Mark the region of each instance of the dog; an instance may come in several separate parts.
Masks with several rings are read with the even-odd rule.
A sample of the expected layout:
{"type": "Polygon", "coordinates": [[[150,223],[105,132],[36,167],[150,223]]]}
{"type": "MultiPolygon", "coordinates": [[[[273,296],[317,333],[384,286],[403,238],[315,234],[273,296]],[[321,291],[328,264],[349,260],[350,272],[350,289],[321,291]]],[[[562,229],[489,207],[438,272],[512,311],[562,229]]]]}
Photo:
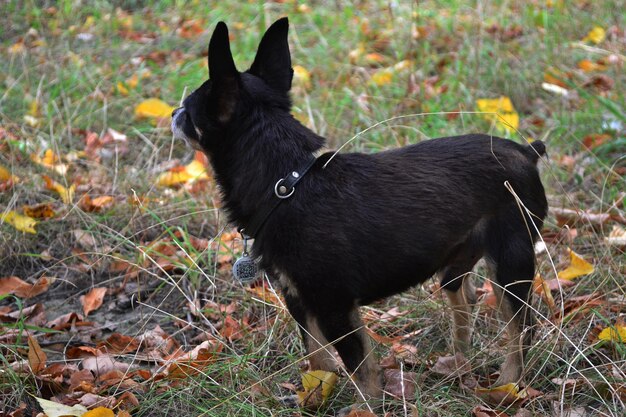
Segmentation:
{"type": "Polygon", "coordinates": [[[547,212],[547,201],[536,165],[546,148],[540,140],[525,146],[498,137],[476,134],[427,140],[417,144],[373,154],[353,153],[327,153],[314,157],[326,140],[299,123],[291,114],[290,90],[293,76],[288,40],[288,19],[283,17],[268,28],[259,44],[257,54],[249,70],[239,73],[232,57],[226,23],[218,23],[211,38],[208,53],[209,79],[184,100],[183,106],[173,111],[172,128],[175,135],[208,155],[230,221],[238,226],[245,238],[254,238],[252,253],[266,272],[279,283],[288,309],[299,326],[312,369],[333,370],[337,366],[329,346],[333,346],[364,396],[378,398],[382,396],[382,375],[358,311],[359,307],[401,292],[437,274],[451,306],[454,350],[466,353],[471,341],[470,321],[475,292],[469,276],[478,259],[485,258],[508,334],[507,352],[496,386],[518,381],[523,375],[524,356],[532,339],[534,319],[529,305],[531,284],[535,274],[534,245],[547,212]]]}

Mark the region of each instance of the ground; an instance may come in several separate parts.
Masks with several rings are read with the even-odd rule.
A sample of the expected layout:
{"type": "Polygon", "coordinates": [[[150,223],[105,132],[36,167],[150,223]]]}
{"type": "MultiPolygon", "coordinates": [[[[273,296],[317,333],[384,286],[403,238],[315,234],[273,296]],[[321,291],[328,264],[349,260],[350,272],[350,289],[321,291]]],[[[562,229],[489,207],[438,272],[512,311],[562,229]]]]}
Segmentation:
{"type": "Polygon", "coordinates": [[[240,238],[219,211],[220,197],[204,158],[171,137],[168,112],[207,77],[206,50],[211,30],[220,19],[229,24],[234,59],[241,71],[251,63],[261,34],[272,21],[286,14],[290,19],[290,44],[296,73],[292,94],[295,118],[328,140],[329,150],[374,152],[436,137],[484,131],[520,142],[541,139],[549,153],[539,164],[551,208],[542,236],[545,246],[538,249],[538,279],[533,305],[540,317],[524,385],[530,389],[501,404],[494,392],[481,393],[480,386],[489,386],[503,356],[505,339],[493,305],[493,293],[481,267],[475,271],[480,300],[474,312],[476,327],[470,361],[461,377],[442,364],[452,352],[447,308],[435,281],[361,310],[391,382],[402,372],[411,380],[409,392],[390,385],[384,409],[392,415],[458,416],[463,415],[622,415],[626,399],[624,325],[626,308],[625,203],[626,147],[624,101],[626,27],[620,1],[442,2],[242,2],[238,6],[160,0],[155,2],[5,2],[0,20],[0,306],[0,401],[2,412],[29,415],[38,409],[34,396],[67,404],[102,405],[137,415],[331,415],[354,401],[354,387],[342,372],[333,393],[319,409],[301,409],[283,399],[302,389],[301,376],[307,364],[295,325],[267,281],[247,287],[234,281],[229,268],[242,249],[240,238]],[[16,215],[29,215],[38,222],[30,233],[16,222],[16,215]]]}

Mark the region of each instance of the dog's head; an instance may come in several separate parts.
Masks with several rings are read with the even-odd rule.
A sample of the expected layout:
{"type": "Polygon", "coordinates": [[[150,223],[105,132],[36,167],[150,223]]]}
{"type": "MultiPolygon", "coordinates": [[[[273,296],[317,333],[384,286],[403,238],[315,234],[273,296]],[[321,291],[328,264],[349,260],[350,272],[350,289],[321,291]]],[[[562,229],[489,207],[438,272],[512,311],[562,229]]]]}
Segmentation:
{"type": "Polygon", "coordinates": [[[287,38],[288,28],[288,18],[282,18],[274,23],[265,33],[259,45],[256,56],[250,69],[242,73],[236,69],[230,49],[228,30],[225,22],[219,22],[210,40],[208,54],[209,79],[184,100],[183,106],[174,111],[171,126],[175,136],[185,140],[195,148],[211,154],[228,139],[233,129],[244,128],[249,118],[260,109],[270,107],[275,111],[289,112],[290,108],[289,92],[293,76],[293,72],[287,38]]]}

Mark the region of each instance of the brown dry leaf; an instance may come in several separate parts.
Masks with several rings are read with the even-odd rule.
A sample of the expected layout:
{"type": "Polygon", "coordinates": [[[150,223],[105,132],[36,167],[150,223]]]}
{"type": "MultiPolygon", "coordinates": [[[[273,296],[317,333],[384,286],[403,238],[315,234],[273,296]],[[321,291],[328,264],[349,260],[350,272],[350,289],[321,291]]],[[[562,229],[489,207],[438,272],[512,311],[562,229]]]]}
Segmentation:
{"type": "Polygon", "coordinates": [[[89,232],[84,230],[76,229],[72,231],[72,233],[77,244],[83,249],[88,251],[92,251],[97,250],[98,244],[94,236],[89,232]]]}
{"type": "Polygon", "coordinates": [[[28,362],[31,369],[34,374],[38,375],[46,366],[47,355],[41,348],[37,340],[29,335],[28,338],[28,362]]]}
{"type": "Polygon", "coordinates": [[[415,397],[415,385],[417,382],[417,374],[413,372],[402,371],[399,369],[384,369],[385,385],[384,391],[397,398],[411,400],[415,397]]]}
{"type": "Polygon", "coordinates": [[[368,410],[354,409],[353,409],[344,417],[377,417],[377,415],[373,413],[368,410]]]}
{"type": "Polygon", "coordinates": [[[400,341],[402,338],[402,336],[398,336],[392,337],[380,335],[368,327],[366,327],[366,331],[370,336],[375,341],[380,344],[389,346],[400,341]]]}
{"type": "Polygon", "coordinates": [[[50,285],[54,280],[53,278],[45,277],[45,276],[38,279],[34,284],[30,284],[14,276],[9,276],[11,277],[0,278],[0,295],[13,294],[21,298],[26,298],[26,299],[34,297],[47,291],[50,285]]]}
{"type": "Polygon", "coordinates": [[[99,353],[95,356],[89,356],[83,359],[81,363],[83,369],[88,369],[97,377],[98,377],[112,371],[118,370],[126,373],[131,365],[115,360],[113,356],[106,354],[99,353]]]}
{"type": "Polygon", "coordinates": [[[284,304],[278,294],[270,288],[264,285],[261,285],[253,287],[246,287],[245,290],[267,303],[274,306],[280,310],[284,304]]]}
{"type": "Polygon", "coordinates": [[[223,345],[220,344],[216,346],[208,341],[204,341],[190,352],[187,353],[180,357],[167,368],[167,377],[170,379],[183,379],[197,374],[201,372],[208,366],[215,361],[215,353],[221,351],[223,345]]]}
{"type": "Polygon", "coordinates": [[[488,407],[482,405],[478,405],[472,409],[472,415],[475,417],[510,417],[507,413],[494,410],[488,407]]]}
{"type": "Polygon", "coordinates": [[[104,297],[108,289],[104,287],[99,287],[97,288],[93,288],[85,295],[80,297],[81,304],[83,305],[83,313],[87,316],[91,312],[100,308],[103,302],[104,297]]]}
{"type": "Polygon", "coordinates": [[[42,204],[32,205],[31,206],[27,205],[23,205],[23,211],[26,216],[37,219],[46,219],[51,218],[55,216],[55,213],[51,203],[43,203],[42,204]]]}
{"type": "Polygon", "coordinates": [[[611,135],[605,133],[601,134],[596,133],[594,134],[589,134],[583,138],[583,144],[586,148],[591,149],[596,148],[613,139],[611,135]]]}
{"type": "Polygon", "coordinates": [[[98,348],[104,351],[105,350],[110,353],[123,354],[137,351],[140,345],[140,343],[136,338],[125,335],[118,333],[113,333],[103,342],[98,343],[98,348]]]}
{"type": "Polygon", "coordinates": [[[432,372],[449,377],[460,377],[465,374],[471,372],[471,365],[470,363],[461,352],[457,352],[455,355],[440,357],[437,360],[435,364],[431,369],[432,372]]]}

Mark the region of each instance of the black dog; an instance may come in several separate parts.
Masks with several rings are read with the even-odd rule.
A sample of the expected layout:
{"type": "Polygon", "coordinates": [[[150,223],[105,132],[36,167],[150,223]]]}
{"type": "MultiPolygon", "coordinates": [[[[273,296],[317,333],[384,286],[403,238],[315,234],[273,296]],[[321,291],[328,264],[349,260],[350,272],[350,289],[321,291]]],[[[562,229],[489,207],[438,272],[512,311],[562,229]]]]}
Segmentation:
{"type": "Polygon", "coordinates": [[[546,150],[540,141],[524,147],[511,141],[477,134],[428,140],[418,144],[375,154],[352,153],[312,157],[325,141],[291,117],[289,92],[293,73],[287,39],[288,21],[284,17],[273,24],[262,38],[252,67],[244,73],[237,72],[230,50],[227,26],[219,22],[209,44],[209,80],[192,93],[173,114],[172,131],[209,155],[230,220],[254,238],[253,254],[261,258],[262,267],[279,280],[289,310],[301,328],[312,368],[330,370],[336,365],[326,346],[332,343],[363,394],[376,397],[381,395],[381,374],[358,312],[358,307],[400,292],[437,274],[452,306],[455,350],[465,351],[470,343],[470,312],[476,296],[468,275],[478,260],[484,257],[493,275],[501,313],[508,326],[509,346],[497,385],[516,381],[522,376],[524,354],[531,340],[533,318],[527,302],[536,267],[533,246],[547,211],[547,202],[535,163],[546,150]]]}

